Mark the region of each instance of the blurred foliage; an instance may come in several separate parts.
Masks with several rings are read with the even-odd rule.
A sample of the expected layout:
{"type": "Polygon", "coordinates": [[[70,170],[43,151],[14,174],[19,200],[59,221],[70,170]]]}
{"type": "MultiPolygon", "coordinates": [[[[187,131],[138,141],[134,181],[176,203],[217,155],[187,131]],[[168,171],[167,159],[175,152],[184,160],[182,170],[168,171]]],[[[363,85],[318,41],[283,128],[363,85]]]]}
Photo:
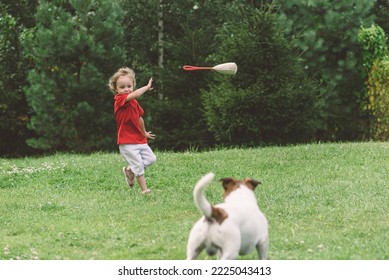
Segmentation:
{"type": "Polygon", "coordinates": [[[22,87],[26,84],[27,72],[31,65],[22,55],[22,48],[19,41],[19,34],[26,28],[32,27],[35,24],[34,15],[35,8],[37,4],[37,0],[23,0],[21,1],[0,1],[0,155],[15,156],[22,154],[30,154],[34,152],[33,149],[26,145],[26,139],[33,136],[35,133],[27,128],[30,117],[30,108],[25,98],[22,87]]]}
{"type": "Polygon", "coordinates": [[[315,133],[319,122],[319,115],[317,111],[320,103],[317,85],[304,72],[302,65],[291,44],[283,35],[283,31],[277,23],[278,18],[274,6],[269,6],[259,9],[252,9],[242,8],[236,21],[231,21],[224,25],[217,36],[219,43],[216,53],[212,58],[216,61],[235,61],[239,66],[239,74],[231,78],[221,76],[218,82],[212,83],[209,91],[204,91],[203,98],[208,124],[220,143],[227,146],[234,145],[255,146],[259,144],[282,144],[312,141],[315,137],[315,133]]]}
{"type": "MultiPolygon", "coordinates": [[[[142,85],[152,76],[155,82],[154,90],[139,100],[145,111],[146,127],[158,135],[152,144],[155,148],[180,150],[212,147],[220,142],[220,136],[213,131],[200,93],[215,91],[218,86],[235,102],[246,96],[249,89],[262,98],[261,106],[276,104],[266,115],[278,120],[272,129],[269,121],[261,127],[274,130],[265,134],[257,130],[257,138],[250,145],[269,144],[284,134],[283,144],[298,141],[294,135],[286,134],[286,114],[295,119],[297,113],[288,111],[285,115],[286,100],[306,96],[305,91],[316,90],[315,79],[319,84],[320,95],[315,102],[315,120],[307,123],[297,116],[299,129],[310,127],[314,130],[299,139],[334,140],[364,140],[369,130],[368,115],[361,104],[365,99],[364,82],[367,74],[363,72],[361,51],[357,43],[357,36],[360,26],[371,26],[374,20],[388,33],[388,2],[384,0],[339,1],[319,0],[274,0],[273,12],[280,16],[272,22],[279,27],[266,25],[266,20],[251,18],[253,14],[246,14],[245,21],[259,21],[263,28],[274,28],[285,35],[288,43],[285,53],[294,53],[296,62],[287,61],[288,67],[279,67],[284,63],[275,56],[280,49],[262,48],[262,65],[253,65],[249,53],[255,58],[258,48],[249,41],[238,42],[228,34],[229,23],[242,20],[238,11],[244,7],[255,10],[273,2],[272,0],[203,0],[187,1],[87,0],[83,1],[67,0],[28,0],[14,1],[0,0],[0,15],[0,156],[26,155],[44,151],[86,151],[116,149],[116,135],[112,109],[113,99],[105,84],[116,69],[124,65],[136,70],[138,85],[142,85]],[[232,78],[209,72],[186,72],[181,69],[184,64],[212,66],[238,58],[238,74],[232,78]],[[260,95],[271,88],[279,90],[271,96],[260,95]],[[296,87],[297,75],[306,88],[296,87]],[[228,50],[233,46],[237,51],[228,50]]],[[[252,130],[251,118],[247,115],[246,129],[252,130]]],[[[275,40],[283,37],[277,33],[275,40]]]]}
{"type": "Polygon", "coordinates": [[[113,102],[106,85],[108,77],[124,59],[125,55],[122,45],[123,41],[123,30],[117,27],[121,25],[122,13],[120,6],[106,1],[97,1],[89,0],[81,1],[71,0],[62,5],[62,1],[40,2],[35,15],[36,21],[35,27],[25,30],[21,37],[24,49],[24,56],[33,62],[34,66],[28,73],[28,84],[24,89],[28,101],[33,111],[30,126],[39,136],[28,140],[28,144],[35,148],[47,151],[67,150],[71,151],[84,152],[112,147],[112,135],[115,131],[112,109],[113,102]]]}
{"type": "Polygon", "coordinates": [[[359,101],[363,93],[363,83],[362,66],[359,62],[360,50],[357,41],[357,35],[361,25],[370,26],[375,18],[372,12],[376,1],[368,0],[353,1],[343,0],[339,1],[323,0],[276,0],[280,5],[281,20],[286,28],[287,33],[290,38],[294,38],[305,62],[305,69],[320,82],[320,89],[325,101],[325,106],[322,113],[326,121],[319,132],[319,137],[323,140],[355,140],[363,138],[365,134],[365,115],[360,109],[359,101]]]}
{"type": "MultiPolygon", "coordinates": [[[[374,8],[373,12],[376,17],[375,23],[383,29],[386,34],[389,34],[389,1],[387,0],[377,0],[375,5],[374,8]]],[[[387,37],[387,44],[389,43],[389,39],[387,37]]]]}

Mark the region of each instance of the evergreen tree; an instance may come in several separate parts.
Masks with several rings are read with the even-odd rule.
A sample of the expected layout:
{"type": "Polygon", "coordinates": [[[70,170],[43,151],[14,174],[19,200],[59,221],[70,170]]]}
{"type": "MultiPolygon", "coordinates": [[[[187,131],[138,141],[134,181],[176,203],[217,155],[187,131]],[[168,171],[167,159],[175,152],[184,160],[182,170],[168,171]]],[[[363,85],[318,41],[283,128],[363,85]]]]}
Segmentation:
{"type": "Polygon", "coordinates": [[[206,117],[210,128],[219,142],[224,145],[235,145],[256,146],[266,144],[282,144],[304,142],[314,139],[318,123],[318,91],[314,82],[308,79],[302,65],[291,44],[283,35],[282,30],[278,24],[277,17],[273,5],[259,9],[241,9],[239,21],[232,21],[226,24],[220,31],[218,38],[219,47],[211,58],[215,61],[235,61],[238,66],[238,72],[234,77],[216,76],[218,80],[212,83],[210,90],[204,91],[203,96],[206,117]]]}
{"type": "Polygon", "coordinates": [[[22,50],[19,39],[20,33],[26,28],[32,27],[34,23],[33,15],[37,4],[37,0],[24,0],[20,1],[2,1],[0,4],[0,156],[20,156],[30,154],[33,152],[32,148],[28,147],[25,142],[27,138],[33,136],[33,132],[26,128],[30,118],[30,114],[29,107],[24,95],[23,88],[25,84],[28,69],[31,65],[22,55],[22,50]]]}
{"type": "MultiPolygon", "coordinates": [[[[389,1],[387,0],[376,0],[376,3],[374,7],[374,13],[376,16],[376,21],[375,19],[376,24],[382,28],[385,32],[387,34],[389,34],[389,1]]],[[[389,37],[387,40],[387,44],[389,44],[389,37]]]]}
{"type": "Polygon", "coordinates": [[[370,26],[374,20],[373,10],[376,0],[366,0],[352,1],[344,0],[338,1],[324,0],[320,1],[302,0],[275,0],[280,6],[280,13],[285,30],[288,37],[295,40],[296,45],[300,50],[307,72],[321,82],[320,90],[325,102],[325,115],[326,121],[321,130],[320,138],[324,140],[350,140],[361,139],[364,133],[365,124],[364,120],[365,114],[360,111],[359,101],[363,93],[364,88],[363,84],[362,67],[360,61],[361,54],[357,41],[357,35],[361,25],[370,26]]]}
{"type": "Polygon", "coordinates": [[[33,62],[35,68],[28,73],[29,86],[25,89],[28,101],[33,111],[30,125],[39,137],[27,141],[32,147],[50,151],[55,150],[87,151],[113,148],[115,144],[115,125],[113,117],[113,99],[106,86],[109,76],[125,61],[125,54],[123,48],[122,11],[116,1],[112,2],[101,0],[87,0],[81,1],[73,0],[41,1],[37,9],[36,18],[36,26],[23,34],[23,43],[25,56],[33,62]]]}

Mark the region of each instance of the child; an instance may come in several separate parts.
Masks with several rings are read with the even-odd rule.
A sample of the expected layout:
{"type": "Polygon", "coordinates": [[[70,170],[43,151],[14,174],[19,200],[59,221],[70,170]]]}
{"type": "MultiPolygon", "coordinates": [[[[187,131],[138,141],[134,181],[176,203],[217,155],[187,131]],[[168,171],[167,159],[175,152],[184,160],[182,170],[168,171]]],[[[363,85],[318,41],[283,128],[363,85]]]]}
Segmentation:
{"type": "Polygon", "coordinates": [[[134,187],[134,177],[136,177],[141,189],[142,194],[148,194],[152,191],[148,189],[144,175],[144,169],[152,164],[156,161],[156,157],[147,143],[147,138],[154,139],[155,135],[145,129],[143,118],[144,111],[141,107],[136,99],[147,91],[151,91],[153,79],[151,78],[146,86],[140,88],[135,90],[136,85],[135,72],[131,69],[127,67],[122,67],[109,80],[109,87],[114,94],[114,113],[116,121],[118,136],[117,142],[121,154],[129,166],[123,168],[123,172],[128,186],[134,187]]]}

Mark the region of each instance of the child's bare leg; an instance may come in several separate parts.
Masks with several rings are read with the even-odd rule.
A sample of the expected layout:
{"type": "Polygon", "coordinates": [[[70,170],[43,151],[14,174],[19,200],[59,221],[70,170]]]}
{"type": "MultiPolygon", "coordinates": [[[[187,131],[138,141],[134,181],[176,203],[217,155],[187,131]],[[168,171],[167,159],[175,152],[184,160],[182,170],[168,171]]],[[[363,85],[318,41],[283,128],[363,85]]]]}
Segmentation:
{"type": "Polygon", "coordinates": [[[138,183],[140,186],[142,193],[149,193],[152,191],[148,189],[144,175],[140,175],[142,176],[138,176],[137,179],[138,183]]]}

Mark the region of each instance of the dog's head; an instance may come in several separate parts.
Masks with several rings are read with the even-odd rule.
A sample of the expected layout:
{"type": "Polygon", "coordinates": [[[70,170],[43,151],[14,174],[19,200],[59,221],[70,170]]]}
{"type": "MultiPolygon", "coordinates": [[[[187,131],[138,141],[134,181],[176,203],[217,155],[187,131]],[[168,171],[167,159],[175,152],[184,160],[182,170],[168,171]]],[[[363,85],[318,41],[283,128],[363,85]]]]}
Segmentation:
{"type": "Polygon", "coordinates": [[[221,182],[224,189],[224,197],[226,197],[232,192],[238,188],[242,184],[253,191],[254,191],[258,184],[261,184],[261,182],[251,178],[246,178],[242,181],[234,179],[234,178],[229,177],[227,178],[223,178],[218,181],[221,182]]]}

